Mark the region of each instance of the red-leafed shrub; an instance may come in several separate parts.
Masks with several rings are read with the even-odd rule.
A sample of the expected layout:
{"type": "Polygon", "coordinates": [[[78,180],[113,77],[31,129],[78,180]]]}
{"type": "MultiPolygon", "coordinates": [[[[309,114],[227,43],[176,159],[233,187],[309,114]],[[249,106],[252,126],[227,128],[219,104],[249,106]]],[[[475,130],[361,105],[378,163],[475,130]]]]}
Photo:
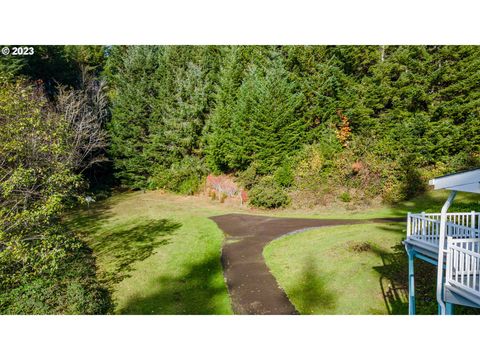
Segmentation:
{"type": "Polygon", "coordinates": [[[247,203],[248,199],[246,192],[237,185],[232,177],[227,175],[217,175],[209,174],[206,179],[206,193],[210,194],[214,193],[216,195],[210,197],[215,200],[217,194],[221,202],[225,201],[227,197],[232,198],[239,195],[241,200],[242,204],[247,203]]]}
{"type": "Polygon", "coordinates": [[[239,192],[239,188],[237,184],[231,178],[226,175],[220,175],[216,176],[211,174],[207,176],[206,183],[206,189],[213,189],[219,193],[223,193],[230,197],[234,196],[239,192]]]}
{"type": "Polygon", "coordinates": [[[246,204],[247,203],[249,199],[248,194],[246,190],[242,190],[240,194],[241,198],[242,204],[246,204]]]}

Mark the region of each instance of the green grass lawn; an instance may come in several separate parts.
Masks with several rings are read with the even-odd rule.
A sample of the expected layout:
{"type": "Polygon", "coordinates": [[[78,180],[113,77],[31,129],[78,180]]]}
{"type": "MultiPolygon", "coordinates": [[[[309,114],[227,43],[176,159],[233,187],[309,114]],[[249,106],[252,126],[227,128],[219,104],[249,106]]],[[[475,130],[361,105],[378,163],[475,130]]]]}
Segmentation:
{"type": "Polygon", "coordinates": [[[190,199],[154,192],[136,193],[116,195],[89,208],[72,214],[68,218],[68,222],[75,230],[80,231],[94,251],[99,269],[99,276],[111,287],[116,305],[116,313],[123,314],[231,314],[232,310],[221,267],[220,254],[223,234],[211,220],[206,217],[222,213],[213,207],[197,205],[190,199]]]}
{"type": "Polygon", "coordinates": [[[394,314],[407,312],[407,299],[404,284],[395,281],[406,277],[402,266],[396,262],[401,259],[394,256],[402,239],[403,223],[393,224],[368,224],[331,227],[311,230],[283,237],[270,243],[264,250],[264,257],[273,274],[292,302],[302,314],[394,314]]]}
{"type": "MultiPolygon", "coordinates": [[[[405,216],[408,211],[438,211],[448,193],[428,193],[412,201],[402,203],[394,207],[385,206],[352,210],[336,207],[317,210],[282,210],[272,211],[250,210],[226,203],[222,204],[207,198],[171,195],[156,191],[118,194],[90,206],[72,212],[65,218],[70,227],[80,233],[92,248],[97,259],[99,277],[111,288],[116,305],[116,314],[231,314],[232,310],[221,267],[220,258],[223,234],[209,216],[235,212],[287,217],[335,218],[361,218],[405,216]]],[[[388,224],[367,224],[333,227],[311,230],[284,237],[274,241],[265,248],[264,255],[268,266],[297,309],[304,314],[403,314],[407,312],[406,284],[407,278],[407,259],[401,243],[405,235],[405,223],[388,224]]],[[[434,295],[436,274],[433,266],[417,260],[416,267],[417,297],[418,313],[436,313],[434,295]]],[[[478,209],[478,198],[460,193],[451,211],[478,209]]]]}
{"type": "MultiPolygon", "coordinates": [[[[339,226],[314,229],[286,236],[276,240],[267,245],[264,250],[264,258],[272,273],[289,298],[301,314],[408,314],[408,274],[407,257],[401,242],[405,236],[405,223],[385,223],[339,226]]],[[[417,314],[437,314],[437,303],[435,298],[436,276],[436,267],[420,260],[415,260],[416,279],[417,314]]],[[[455,311],[459,314],[480,314],[479,310],[459,306],[455,311]]]]}

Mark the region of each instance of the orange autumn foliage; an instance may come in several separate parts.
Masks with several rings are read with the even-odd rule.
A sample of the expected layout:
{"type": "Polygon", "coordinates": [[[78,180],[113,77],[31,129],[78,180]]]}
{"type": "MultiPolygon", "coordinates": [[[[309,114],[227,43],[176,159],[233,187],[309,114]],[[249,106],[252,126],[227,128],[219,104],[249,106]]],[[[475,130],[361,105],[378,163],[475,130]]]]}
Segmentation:
{"type": "Polygon", "coordinates": [[[349,121],[346,115],[343,115],[342,110],[337,110],[337,113],[341,120],[341,125],[337,129],[336,134],[337,138],[342,145],[342,146],[346,147],[348,145],[348,141],[351,135],[352,130],[351,130],[349,121]]]}

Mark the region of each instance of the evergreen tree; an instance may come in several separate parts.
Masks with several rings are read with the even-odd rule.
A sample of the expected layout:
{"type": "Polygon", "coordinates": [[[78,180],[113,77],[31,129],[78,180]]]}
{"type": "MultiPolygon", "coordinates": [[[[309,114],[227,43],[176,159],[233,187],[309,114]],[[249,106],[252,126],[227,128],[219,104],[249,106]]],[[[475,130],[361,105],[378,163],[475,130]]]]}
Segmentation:
{"type": "Polygon", "coordinates": [[[428,144],[431,140],[426,134],[428,130],[430,121],[430,106],[432,99],[432,94],[430,90],[431,56],[425,46],[401,46],[394,49],[390,48],[390,54],[385,60],[378,63],[371,69],[372,75],[364,78],[359,88],[359,92],[363,102],[371,112],[370,120],[359,127],[359,131],[369,136],[373,134],[378,140],[378,145],[376,149],[372,149],[383,156],[392,159],[396,159],[398,155],[406,152],[414,154],[421,161],[428,155],[425,150],[428,149],[428,144]]]}
{"type": "Polygon", "coordinates": [[[268,173],[273,171],[275,165],[279,165],[282,159],[295,151],[299,146],[304,128],[302,122],[297,113],[300,107],[303,97],[298,91],[296,84],[290,81],[281,59],[274,59],[272,65],[265,69],[252,65],[243,83],[238,90],[238,97],[236,105],[233,109],[232,122],[230,127],[231,153],[228,159],[230,168],[236,170],[244,170],[253,162],[257,162],[259,166],[259,172],[268,173]]]}
{"type": "Polygon", "coordinates": [[[297,85],[289,79],[289,73],[284,69],[282,59],[276,59],[264,74],[253,69],[250,81],[252,81],[255,90],[250,95],[252,105],[250,114],[246,113],[246,118],[251,120],[251,138],[252,159],[260,164],[259,170],[270,174],[280,165],[284,158],[294,153],[300,146],[305,131],[305,127],[298,112],[304,98],[297,85]]]}
{"type": "Polygon", "coordinates": [[[243,79],[244,73],[244,66],[239,60],[240,47],[223,48],[223,53],[224,61],[219,76],[218,85],[216,89],[215,106],[210,117],[207,121],[205,135],[205,151],[208,165],[215,171],[230,171],[230,158],[234,151],[232,145],[233,135],[231,130],[235,103],[237,102],[237,93],[243,79]]]}
{"type": "Polygon", "coordinates": [[[0,76],[5,79],[6,78],[10,79],[20,74],[22,70],[25,66],[26,62],[24,57],[5,56],[1,55],[0,58],[0,76]]]}
{"type": "Polygon", "coordinates": [[[179,46],[165,49],[160,61],[160,66],[156,75],[159,80],[159,95],[155,104],[155,114],[158,121],[151,123],[149,130],[150,134],[148,150],[150,158],[157,164],[164,167],[168,167],[186,156],[200,156],[202,152],[203,141],[202,136],[206,121],[214,102],[214,90],[219,64],[219,57],[217,52],[210,47],[179,46]]]}
{"type": "Polygon", "coordinates": [[[111,151],[118,177],[131,187],[141,187],[153,173],[167,172],[181,165],[184,172],[190,163],[203,170],[202,158],[213,172],[237,172],[247,170],[253,163],[260,174],[274,173],[280,164],[304,144],[330,144],[326,147],[361,155],[368,151],[382,163],[405,164],[422,167],[448,163],[453,170],[474,164],[479,150],[479,85],[479,49],[471,46],[247,46],[167,46],[163,47],[107,47],[108,58],[105,74],[111,86],[112,111],[111,132],[111,151]]]}
{"type": "Polygon", "coordinates": [[[151,156],[159,162],[165,165],[170,166],[173,162],[181,160],[184,156],[194,155],[199,153],[200,138],[205,121],[206,112],[208,111],[207,84],[204,80],[204,74],[199,65],[190,62],[185,70],[181,69],[177,70],[175,74],[174,88],[171,97],[171,101],[167,102],[164,107],[156,110],[161,110],[158,122],[154,123],[149,127],[150,137],[149,141],[153,148],[150,148],[151,156]]]}
{"type": "Polygon", "coordinates": [[[463,158],[467,163],[463,165],[467,167],[478,164],[470,164],[471,156],[480,152],[480,46],[443,46],[434,49],[433,57],[434,67],[432,83],[432,92],[434,96],[432,103],[432,126],[427,135],[433,138],[432,143],[428,150],[433,155],[445,161],[453,156],[463,158]]]}
{"type": "Polygon", "coordinates": [[[117,177],[125,184],[134,188],[140,188],[144,186],[151,166],[145,153],[145,148],[148,143],[150,128],[160,121],[155,107],[159,96],[159,81],[157,77],[160,66],[159,58],[162,54],[162,49],[158,47],[144,46],[133,46],[126,49],[113,49],[107,61],[107,73],[112,89],[111,95],[112,107],[112,116],[109,126],[111,142],[109,154],[113,159],[117,177]]]}

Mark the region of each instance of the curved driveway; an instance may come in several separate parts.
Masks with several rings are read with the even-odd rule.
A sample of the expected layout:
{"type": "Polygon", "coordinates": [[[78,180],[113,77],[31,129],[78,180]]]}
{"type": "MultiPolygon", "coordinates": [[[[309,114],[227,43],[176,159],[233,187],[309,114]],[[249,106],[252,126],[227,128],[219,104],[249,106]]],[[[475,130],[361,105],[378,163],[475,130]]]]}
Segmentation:
{"type": "Polygon", "coordinates": [[[316,219],[284,218],[235,214],[224,215],[211,217],[226,234],[226,239],[223,246],[221,259],[227,284],[235,314],[299,314],[284,292],[279,286],[266,265],[262,254],[264,246],[275,238],[297,231],[309,228],[371,222],[385,222],[404,221],[404,218],[386,218],[366,220],[332,219],[316,219]]]}

